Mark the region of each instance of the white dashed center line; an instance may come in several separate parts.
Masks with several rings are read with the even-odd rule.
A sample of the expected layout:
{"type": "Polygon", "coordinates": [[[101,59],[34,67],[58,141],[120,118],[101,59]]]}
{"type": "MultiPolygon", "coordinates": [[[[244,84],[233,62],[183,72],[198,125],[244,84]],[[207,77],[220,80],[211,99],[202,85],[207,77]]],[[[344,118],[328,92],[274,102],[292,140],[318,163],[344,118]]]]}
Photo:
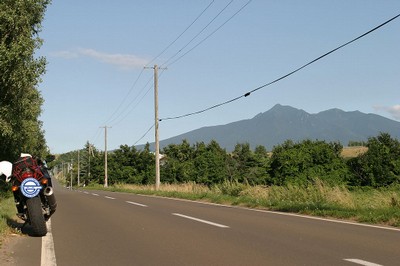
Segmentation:
{"type": "Polygon", "coordinates": [[[128,201],[125,202],[133,205],[136,205],[142,207],[149,207],[146,205],[134,202],[128,201]]]}
{"type": "Polygon", "coordinates": [[[383,266],[380,264],[378,264],[362,260],[358,259],[343,259],[346,261],[354,263],[361,265],[368,266],[383,266]]]}
{"type": "Polygon", "coordinates": [[[203,223],[218,227],[223,228],[229,228],[229,226],[224,225],[220,224],[205,220],[189,216],[184,215],[182,214],[176,213],[172,213],[173,215],[188,219],[203,223]]]}
{"type": "Polygon", "coordinates": [[[105,196],[105,198],[113,200],[115,200],[115,198],[107,196],[105,196]]]}

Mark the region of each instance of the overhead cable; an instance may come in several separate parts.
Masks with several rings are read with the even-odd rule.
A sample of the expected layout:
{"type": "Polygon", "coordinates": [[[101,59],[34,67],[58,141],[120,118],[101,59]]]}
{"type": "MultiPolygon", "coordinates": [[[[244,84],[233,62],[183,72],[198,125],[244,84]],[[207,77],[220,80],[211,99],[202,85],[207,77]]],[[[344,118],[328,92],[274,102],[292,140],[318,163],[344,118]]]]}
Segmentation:
{"type": "MultiPolygon", "coordinates": [[[[118,124],[124,120],[127,116],[138,104],[138,102],[129,112],[125,113],[128,109],[139,96],[145,88],[149,82],[150,80],[147,82],[145,86],[125,108],[121,111],[120,110],[123,105],[126,101],[144,72],[144,67],[139,74],[133,85],[131,87],[126,95],[113,113],[108,119],[105,124],[108,124],[114,121],[118,120],[114,125],[118,124]],[[122,119],[118,119],[122,116],[123,116],[122,119]],[[115,116],[118,112],[120,113],[116,116],[115,116]]],[[[202,12],[191,22],[189,26],[185,28],[185,30],[181,33],[165,48],[156,56],[145,65],[147,66],[149,65],[153,62],[168,50],[193,24],[208,10],[215,1],[216,0],[212,0],[202,12]]],[[[147,91],[145,95],[149,92],[147,91]]],[[[144,98],[142,97],[140,101],[144,98]]]]}
{"type": "MultiPolygon", "coordinates": [[[[171,67],[170,66],[178,61],[189,53],[200,45],[205,41],[219,30],[227,23],[245,8],[252,0],[250,0],[244,5],[236,12],[230,17],[222,24],[212,32],[203,39],[198,43],[182,55],[167,65],[167,67],[171,67]]],[[[163,64],[164,65],[174,57],[175,57],[175,55],[172,57],[163,64]]],[[[182,49],[186,48],[187,44],[186,46],[182,49]]],[[[180,49],[179,53],[181,51],[180,49]]]]}
{"type": "Polygon", "coordinates": [[[114,115],[118,112],[127,99],[130,94],[133,90],[133,89],[136,85],[138,81],[142,75],[144,71],[144,69],[142,69],[142,70],[128,92],[119,105],[113,113],[104,124],[106,124],[113,121],[119,117],[117,115],[117,117],[113,119],[114,115]]]}
{"type": "Polygon", "coordinates": [[[143,87],[138,93],[133,100],[130,101],[130,102],[124,109],[120,114],[119,116],[112,120],[110,121],[113,122],[114,122],[113,125],[114,126],[118,125],[120,123],[129,115],[131,111],[135,109],[144,98],[149,92],[151,88],[150,83],[151,85],[150,81],[154,78],[152,77],[150,77],[147,81],[143,87]],[[137,100],[140,95],[146,88],[148,88],[146,91],[135,105],[130,109],[129,109],[136,100],[137,100]]]}
{"type": "MultiPolygon", "coordinates": [[[[233,3],[233,0],[231,0],[213,19],[204,27],[187,43],[179,50],[162,64],[161,66],[163,66],[167,65],[169,61],[170,61],[174,58],[180,53],[190,44],[209,26],[210,25],[233,3]]],[[[192,48],[191,50],[193,50],[192,48]]],[[[186,53],[185,54],[186,56],[186,53]]]]}
{"type": "Polygon", "coordinates": [[[215,1],[216,0],[212,0],[209,5],[199,14],[191,24],[187,27],[186,28],[181,34],[177,36],[175,40],[174,40],[163,50],[149,62],[146,66],[150,65],[153,62],[168,50],[185,32],[201,17],[210,7],[215,1]]]}
{"type": "Polygon", "coordinates": [[[143,135],[141,138],[136,141],[133,145],[134,146],[140,141],[149,133],[152,128],[154,128],[155,124],[153,124],[143,135]]]}

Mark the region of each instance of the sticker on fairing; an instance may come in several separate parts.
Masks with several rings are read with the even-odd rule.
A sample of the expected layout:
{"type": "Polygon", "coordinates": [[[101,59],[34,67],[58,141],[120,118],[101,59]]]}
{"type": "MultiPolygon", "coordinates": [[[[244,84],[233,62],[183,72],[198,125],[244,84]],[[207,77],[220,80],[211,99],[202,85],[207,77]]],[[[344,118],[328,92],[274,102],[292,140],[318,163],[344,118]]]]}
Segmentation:
{"type": "Polygon", "coordinates": [[[36,179],[32,178],[26,178],[21,184],[21,191],[24,196],[30,198],[36,197],[39,194],[42,187],[38,181],[36,179]]]}

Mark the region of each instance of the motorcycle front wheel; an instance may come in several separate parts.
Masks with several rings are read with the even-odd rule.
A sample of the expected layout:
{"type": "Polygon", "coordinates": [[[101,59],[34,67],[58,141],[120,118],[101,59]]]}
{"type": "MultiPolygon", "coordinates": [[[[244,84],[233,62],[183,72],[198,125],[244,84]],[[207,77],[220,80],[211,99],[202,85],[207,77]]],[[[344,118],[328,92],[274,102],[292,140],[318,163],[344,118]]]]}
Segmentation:
{"type": "Polygon", "coordinates": [[[45,220],[42,209],[41,203],[41,199],[39,197],[35,197],[33,198],[27,199],[26,202],[28,212],[28,216],[31,227],[32,225],[33,234],[36,236],[45,236],[47,233],[47,229],[45,220]]]}

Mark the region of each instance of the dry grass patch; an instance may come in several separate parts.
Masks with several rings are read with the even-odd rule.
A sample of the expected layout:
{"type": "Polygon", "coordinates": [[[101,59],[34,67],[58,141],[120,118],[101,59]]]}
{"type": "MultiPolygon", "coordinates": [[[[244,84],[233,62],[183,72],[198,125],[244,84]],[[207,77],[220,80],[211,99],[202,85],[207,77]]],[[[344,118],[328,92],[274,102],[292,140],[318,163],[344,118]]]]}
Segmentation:
{"type": "MultiPolygon", "coordinates": [[[[179,184],[160,184],[159,190],[157,191],[170,192],[191,193],[197,193],[195,194],[211,192],[210,191],[210,189],[206,186],[194,183],[195,182],[187,182],[189,183],[179,184]]],[[[155,185],[144,185],[124,184],[117,184],[113,186],[118,189],[126,190],[141,191],[156,191],[155,185]]]]}
{"type": "Polygon", "coordinates": [[[342,157],[345,158],[354,158],[367,152],[368,150],[368,148],[364,146],[356,146],[352,147],[343,147],[341,154],[342,157]]]}

